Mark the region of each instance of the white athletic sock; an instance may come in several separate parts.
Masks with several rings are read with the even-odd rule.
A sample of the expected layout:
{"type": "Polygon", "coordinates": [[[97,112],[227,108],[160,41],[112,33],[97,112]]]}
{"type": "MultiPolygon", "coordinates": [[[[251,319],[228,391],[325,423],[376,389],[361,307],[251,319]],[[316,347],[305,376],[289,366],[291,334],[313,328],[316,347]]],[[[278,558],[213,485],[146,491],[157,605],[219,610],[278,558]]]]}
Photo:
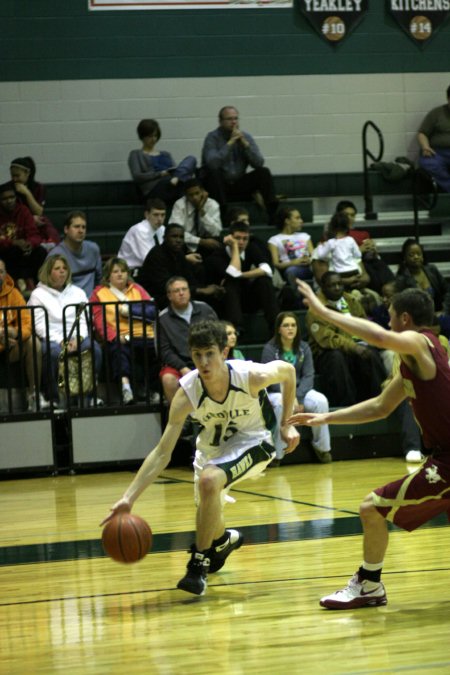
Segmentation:
{"type": "Polygon", "coordinates": [[[365,570],[370,571],[377,571],[381,569],[382,569],[384,560],[378,563],[368,563],[365,561],[363,561],[362,566],[365,570]]]}

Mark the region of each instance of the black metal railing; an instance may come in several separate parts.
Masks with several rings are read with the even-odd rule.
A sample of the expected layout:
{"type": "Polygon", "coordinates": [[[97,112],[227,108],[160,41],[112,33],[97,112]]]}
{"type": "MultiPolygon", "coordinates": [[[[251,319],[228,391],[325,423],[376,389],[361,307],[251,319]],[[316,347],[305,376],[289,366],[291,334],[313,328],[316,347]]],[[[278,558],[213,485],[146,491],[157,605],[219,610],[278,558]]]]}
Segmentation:
{"type": "Polygon", "coordinates": [[[123,375],[129,379],[133,391],[134,399],[150,404],[154,401],[155,393],[160,399],[159,371],[160,367],[156,347],[156,326],[158,318],[155,304],[147,299],[121,303],[115,302],[91,302],[87,307],[96,338],[103,347],[102,381],[105,385],[106,405],[114,405],[118,398],[120,405],[124,404],[123,391],[120,385],[123,375]],[[129,371],[124,373],[123,364],[119,354],[123,349],[129,354],[129,371]],[[128,315],[124,317],[120,312],[122,304],[128,306],[128,315]],[[126,322],[126,334],[122,331],[126,322]],[[114,369],[113,360],[118,364],[114,369]],[[115,316],[111,324],[111,314],[115,316]],[[137,323],[140,329],[134,329],[137,323]]]}
{"type": "Polygon", "coordinates": [[[373,208],[373,199],[370,187],[369,164],[369,159],[376,163],[382,159],[384,151],[384,142],[382,132],[375,123],[369,120],[364,124],[362,132],[363,164],[364,195],[365,209],[365,220],[372,220],[376,219],[377,215],[373,208]],[[368,130],[371,129],[376,133],[379,144],[378,153],[375,155],[368,147],[368,130]]]}
{"type": "MultiPolygon", "coordinates": [[[[84,305],[68,305],[64,308],[62,324],[64,341],[68,338],[76,311],[81,309],[80,320],[73,329],[74,347],[70,354],[63,359],[64,376],[58,389],[58,377],[52,357],[48,313],[44,306],[0,307],[0,417],[26,413],[61,412],[65,409],[73,412],[80,409],[119,406],[125,405],[120,382],[123,374],[119,361],[119,370],[113,373],[110,345],[114,344],[120,349],[122,328],[122,339],[129,354],[129,379],[133,387],[136,403],[157,406],[160,398],[159,371],[160,367],[156,352],[156,332],[157,312],[153,302],[146,300],[119,303],[88,303],[84,305]],[[84,342],[84,349],[90,352],[91,386],[88,392],[83,390],[82,355],[82,338],[89,338],[89,342],[84,342]],[[73,397],[67,389],[69,359],[73,359],[78,372],[79,390],[73,397]],[[125,340],[123,335],[124,319],[119,308],[121,304],[129,307],[125,340]],[[7,331],[13,319],[18,338],[11,337],[7,331]],[[37,321],[46,336],[38,338],[36,331],[37,321]],[[108,327],[114,335],[113,340],[108,340],[108,327]],[[43,390],[47,405],[41,406],[43,390]],[[114,311],[106,316],[111,305],[114,311]]],[[[53,346],[53,357],[58,350],[53,346]]]]}

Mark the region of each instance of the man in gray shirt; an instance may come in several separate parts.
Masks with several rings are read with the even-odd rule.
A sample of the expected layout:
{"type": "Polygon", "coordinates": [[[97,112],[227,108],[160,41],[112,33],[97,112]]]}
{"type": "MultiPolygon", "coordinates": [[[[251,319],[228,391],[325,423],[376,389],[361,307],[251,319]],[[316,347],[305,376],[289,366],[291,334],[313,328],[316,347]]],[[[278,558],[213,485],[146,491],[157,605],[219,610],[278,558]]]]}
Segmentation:
{"type": "Polygon", "coordinates": [[[202,161],[205,186],[210,194],[223,208],[227,202],[240,200],[249,201],[253,199],[267,210],[271,220],[278,206],[275,196],[273,180],[270,170],[263,166],[264,159],[252,136],[248,133],[240,130],[239,125],[239,114],[236,108],[232,106],[225,106],[219,112],[219,125],[217,129],[209,133],[205,139],[202,151],[202,161]],[[254,170],[247,172],[249,166],[254,170]]]}
{"type": "Polygon", "coordinates": [[[85,213],[81,211],[72,211],[67,214],[64,226],[64,238],[62,242],[51,249],[47,257],[58,254],[65,256],[68,261],[72,274],[72,283],[77,286],[83,289],[89,298],[95,286],[100,283],[102,275],[102,264],[100,250],[99,246],[94,242],[86,240],[87,222],[85,213]]]}
{"type": "Polygon", "coordinates": [[[217,320],[217,316],[214,310],[206,303],[199,301],[192,301],[189,285],[186,279],[180,276],[173,276],[167,281],[166,288],[169,306],[160,312],[158,330],[158,345],[162,367],[160,373],[164,394],[170,403],[179,386],[178,382],[180,378],[194,368],[188,344],[189,325],[201,320],[217,320]]]}
{"type": "Polygon", "coordinates": [[[419,161],[420,166],[433,176],[437,183],[443,191],[450,192],[450,86],[446,90],[447,100],[447,104],[439,106],[431,110],[426,116],[421,125],[417,136],[421,151],[419,161]]]}

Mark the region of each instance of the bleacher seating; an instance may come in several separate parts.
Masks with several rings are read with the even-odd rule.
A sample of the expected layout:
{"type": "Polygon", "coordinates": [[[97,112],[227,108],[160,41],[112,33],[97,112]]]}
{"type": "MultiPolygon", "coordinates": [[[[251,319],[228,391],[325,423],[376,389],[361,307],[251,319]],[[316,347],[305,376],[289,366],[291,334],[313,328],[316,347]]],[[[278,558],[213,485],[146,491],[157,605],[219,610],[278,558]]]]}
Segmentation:
{"type": "MultiPolygon", "coordinates": [[[[47,185],[47,207],[46,212],[61,233],[66,212],[79,209],[86,212],[88,221],[88,238],[99,243],[104,259],[116,253],[127,228],[143,219],[144,206],[132,181],[114,181],[90,183],[64,183],[47,185]]],[[[304,221],[304,230],[310,233],[314,244],[318,242],[329,214],[319,206],[324,200],[350,198],[363,192],[363,174],[355,173],[318,175],[306,174],[275,177],[276,193],[284,195],[285,203],[300,210],[304,221]]],[[[371,172],[370,179],[371,192],[375,200],[382,200],[383,208],[377,208],[379,220],[357,221],[356,226],[369,230],[378,243],[379,249],[393,269],[398,265],[401,244],[405,238],[414,235],[410,188],[410,181],[406,179],[397,183],[388,183],[376,172],[371,172]]],[[[364,426],[332,426],[333,453],[336,460],[359,457],[399,455],[398,429],[394,418],[364,426]],[[383,443],[379,442],[379,435],[383,435],[383,443]]],[[[436,263],[446,276],[450,276],[450,195],[441,195],[431,213],[420,213],[419,234],[430,261],[436,263]]],[[[127,424],[110,425],[104,411],[95,410],[81,414],[74,413],[73,418],[79,420],[79,428],[74,437],[80,438],[75,445],[77,449],[70,459],[71,467],[91,464],[85,452],[83,429],[92,430],[86,420],[92,417],[96,427],[107,431],[108,425],[116,430],[127,424]]],[[[259,359],[263,345],[270,337],[263,316],[258,314],[246,320],[244,338],[239,346],[249,359],[259,359]]],[[[246,205],[251,212],[252,231],[265,242],[276,231],[268,225],[261,210],[254,204],[246,205]]],[[[65,420],[53,423],[51,435],[56,445],[54,453],[57,466],[57,448],[74,445],[64,435],[67,425],[65,420]],[[62,433],[64,440],[57,440],[62,433]]],[[[286,461],[313,461],[313,456],[306,443],[286,461]]],[[[303,334],[306,338],[305,311],[299,311],[299,315],[303,334]]],[[[0,470],[18,469],[17,464],[0,463],[0,470]]],[[[104,451],[96,459],[100,464],[108,455],[106,439],[104,451]]],[[[50,462],[43,445],[41,463],[50,466],[50,462]]],[[[33,461],[27,456],[23,461],[25,467],[34,467],[33,461]]],[[[3,414],[2,421],[17,421],[17,417],[3,414]]],[[[49,419],[53,413],[45,413],[40,416],[41,422],[49,419]]],[[[138,414],[133,420],[147,434],[139,419],[138,414]]],[[[139,460],[128,454],[123,460],[139,460]]],[[[114,416],[128,412],[115,409],[114,416]]],[[[112,457],[111,461],[120,463],[122,458],[112,457]]],[[[110,434],[106,433],[104,438],[114,441],[110,434]]],[[[307,442],[308,433],[303,435],[307,442]]],[[[155,422],[157,430],[161,426],[155,422]]]]}

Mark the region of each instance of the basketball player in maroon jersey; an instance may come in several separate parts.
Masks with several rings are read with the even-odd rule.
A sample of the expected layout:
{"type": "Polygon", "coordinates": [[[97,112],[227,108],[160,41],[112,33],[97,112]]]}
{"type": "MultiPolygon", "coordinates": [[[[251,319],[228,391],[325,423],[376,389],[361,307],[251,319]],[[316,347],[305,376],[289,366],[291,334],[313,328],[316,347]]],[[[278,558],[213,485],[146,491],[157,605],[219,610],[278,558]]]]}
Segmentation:
{"type": "Polygon", "coordinates": [[[360,513],[363,529],[363,563],[345,588],[321,599],[320,604],[328,609],[353,609],[366,606],[386,605],[387,601],[385,589],[381,579],[381,572],[388,543],[387,519],[408,531],[412,531],[438,514],[450,511],[450,368],[446,352],[429,328],[432,324],[434,312],[433,301],[427,292],[417,289],[408,289],[393,296],[389,310],[391,331],[387,331],[375,323],[331,310],[318,300],[308,284],[296,281],[306,303],[311,311],[349,333],[381,349],[389,349],[399,353],[401,361],[400,372],[392,378],[381,394],[376,397],[349,407],[323,414],[301,413],[292,416],[287,422],[294,425],[355,424],[386,418],[405,398],[409,399],[422,432],[424,445],[429,456],[417,471],[371,492],[360,505],[360,513]]]}

